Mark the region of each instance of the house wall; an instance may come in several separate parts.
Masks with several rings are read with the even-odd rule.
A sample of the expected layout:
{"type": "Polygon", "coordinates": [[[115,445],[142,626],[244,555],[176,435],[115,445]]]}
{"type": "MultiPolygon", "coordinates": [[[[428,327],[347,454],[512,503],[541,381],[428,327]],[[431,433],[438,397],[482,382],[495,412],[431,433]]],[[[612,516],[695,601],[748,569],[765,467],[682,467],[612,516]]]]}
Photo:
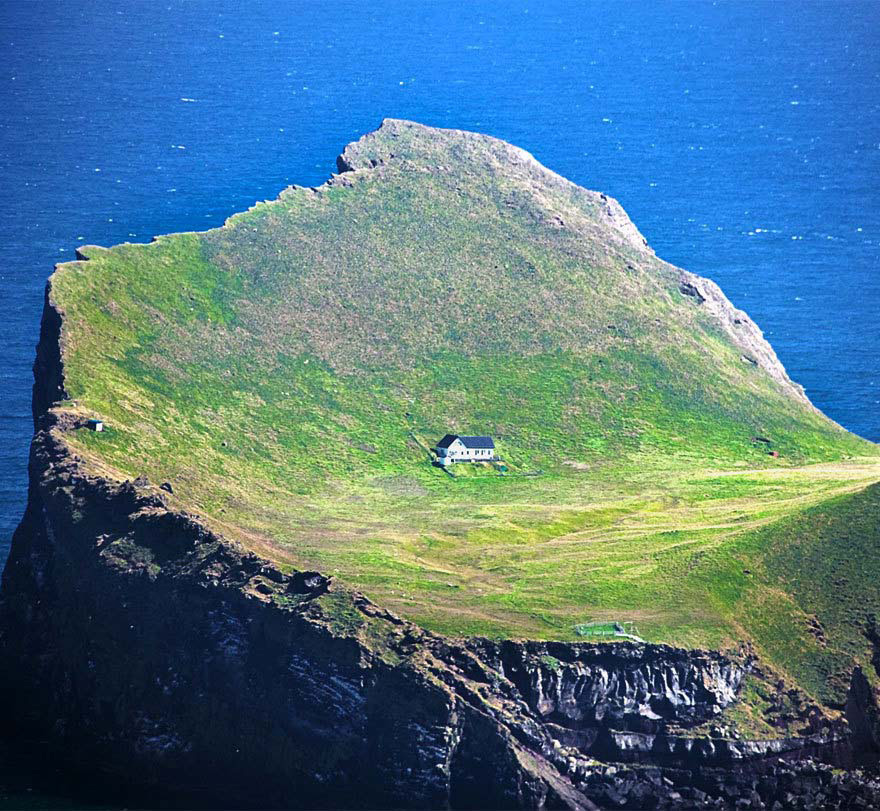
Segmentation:
{"type": "Polygon", "coordinates": [[[448,447],[447,455],[454,459],[466,459],[467,450],[463,444],[458,439],[448,447]]]}
{"type": "Polygon", "coordinates": [[[491,449],[470,449],[466,447],[458,439],[448,447],[443,455],[447,456],[455,461],[486,460],[494,459],[494,451],[491,449]]]}

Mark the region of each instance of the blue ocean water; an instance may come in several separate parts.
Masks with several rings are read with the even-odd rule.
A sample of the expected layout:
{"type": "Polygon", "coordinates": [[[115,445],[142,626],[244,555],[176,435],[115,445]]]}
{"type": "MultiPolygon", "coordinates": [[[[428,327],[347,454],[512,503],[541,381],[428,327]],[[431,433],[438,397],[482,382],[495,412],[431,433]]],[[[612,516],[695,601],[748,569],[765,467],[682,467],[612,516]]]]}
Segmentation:
{"type": "Polygon", "coordinates": [[[155,233],[216,227],[229,215],[294,183],[314,186],[327,178],[342,147],[389,116],[490,133],[526,148],[546,165],[583,185],[618,198],[661,257],[713,279],[760,324],[792,375],[829,416],[865,437],[880,441],[880,47],[880,5],[874,2],[740,2],[574,3],[555,0],[500,2],[260,2],[85,0],[49,2],[6,0],[0,5],[0,526],[0,561],[24,506],[32,363],[44,282],[54,263],[71,258],[77,244],[149,240],[155,233]]]}

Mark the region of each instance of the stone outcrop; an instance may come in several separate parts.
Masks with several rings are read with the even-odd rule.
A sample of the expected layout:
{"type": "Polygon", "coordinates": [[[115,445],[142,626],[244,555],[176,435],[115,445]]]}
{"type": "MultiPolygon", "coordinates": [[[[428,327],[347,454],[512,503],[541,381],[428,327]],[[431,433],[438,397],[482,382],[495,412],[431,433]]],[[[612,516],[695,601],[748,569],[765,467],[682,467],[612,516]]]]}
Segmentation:
{"type": "Polygon", "coordinates": [[[623,730],[647,731],[660,729],[668,723],[689,725],[701,723],[714,717],[735,700],[747,667],[717,653],[694,651],[683,657],[680,650],[661,645],[628,644],[592,646],[529,642],[502,644],[497,660],[483,645],[483,656],[497,662],[498,667],[517,687],[522,696],[541,717],[561,727],[574,730],[605,727],[623,730]]]}
{"type": "Polygon", "coordinates": [[[794,397],[812,406],[802,386],[792,381],[778,357],[758,326],[745,312],[735,307],[715,282],[687,271],[681,270],[680,292],[684,295],[692,298],[702,307],[712,314],[720,326],[743,351],[743,360],[766,371],[776,383],[794,397]]]}

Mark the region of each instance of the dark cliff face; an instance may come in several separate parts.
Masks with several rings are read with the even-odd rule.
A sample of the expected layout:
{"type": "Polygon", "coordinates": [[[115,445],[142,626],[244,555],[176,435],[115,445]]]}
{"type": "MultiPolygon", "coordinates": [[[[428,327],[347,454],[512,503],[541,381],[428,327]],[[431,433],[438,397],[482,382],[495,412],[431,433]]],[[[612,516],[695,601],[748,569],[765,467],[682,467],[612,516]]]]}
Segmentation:
{"type": "Polygon", "coordinates": [[[617,729],[642,731],[662,729],[669,722],[687,725],[698,724],[713,717],[734,701],[745,673],[744,666],[716,653],[695,651],[683,656],[680,650],[659,645],[632,645],[590,646],[559,643],[506,643],[502,646],[499,666],[535,710],[545,719],[567,729],[611,727],[617,729]]]}
{"type": "MultiPolygon", "coordinates": [[[[3,576],[0,604],[0,687],[11,719],[50,736],[83,765],[228,806],[489,808],[702,807],[706,799],[743,807],[782,802],[789,808],[842,807],[877,801],[876,785],[811,763],[783,761],[846,747],[846,741],[821,739],[754,743],[682,737],[679,731],[709,721],[735,700],[748,665],[711,652],[629,643],[607,645],[449,639],[423,631],[316,572],[285,573],[208,530],[196,517],[169,509],[164,492],[143,481],[114,483],[88,473],[63,440],[70,425],[50,408],[63,394],[63,372],[59,362],[60,318],[47,295],[34,392],[36,431],[31,451],[29,502],[3,576]]],[[[872,695],[860,690],[852,717],[870,717],[872,695]]]]}
{"type": "Polygon", "coordinates": [[[856,763],[876,764],[880,750],[880,690],[872,686],[866,675],[858,666],[854,671],[845,709],[852,735],[856,763]]]}

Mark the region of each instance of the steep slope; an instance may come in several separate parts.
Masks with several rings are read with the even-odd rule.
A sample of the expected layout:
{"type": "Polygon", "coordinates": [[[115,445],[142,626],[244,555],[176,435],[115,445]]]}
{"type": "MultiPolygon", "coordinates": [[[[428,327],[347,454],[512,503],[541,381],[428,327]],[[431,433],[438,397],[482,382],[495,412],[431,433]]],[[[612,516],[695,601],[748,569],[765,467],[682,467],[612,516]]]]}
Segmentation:
{"type": "Polygon", "coordinates": [[[239,806],[654,808],[783,803],[792,808],[868,806],[880,797],[877,784],[802,760],[816,756],[838,766],[878,762],[878,449],[824,418],[790,379],[755,325],[711,283],[658,260],[615,202],[561,179],[520,150],[485,136],[388,121],[339,157],[340,173],[318,189],[292,188],[210,232],[162,237],[152,244],[81,249],[80,261],[60,265],[49,283],[36,361],[29,497],[0,591],[0,687],[11,719],[54,740],[88,766],[239,806]],[[449,430],[495,435],[505,467],[461,466],[452,474],[431,466],[428,446],[449,430]],[[627,620],[645,641],[597,644],[570,641],[627,620]],[[95,416],[107,422],[101,434],[85,427],[95,416]]]}

